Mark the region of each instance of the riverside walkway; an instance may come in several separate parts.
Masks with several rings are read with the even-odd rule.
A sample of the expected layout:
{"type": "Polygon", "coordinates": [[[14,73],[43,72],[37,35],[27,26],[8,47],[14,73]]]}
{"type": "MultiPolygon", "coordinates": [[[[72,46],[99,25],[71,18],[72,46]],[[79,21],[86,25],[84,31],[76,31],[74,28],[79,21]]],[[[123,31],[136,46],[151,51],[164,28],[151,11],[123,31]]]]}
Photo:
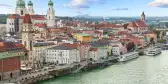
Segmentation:
{"type": "MultiPolygon", "coordinates": [[[[46,69],[42,68],[44,69],[40,69],[33,71],[31,71],[25,74],[22,74],[20,77],[7,80],[3,81],[0,81],[0,84],[13,83],[18,83],[18,82],[33,78],[40,76],[42,76],[48,74],[49,74],[50,71],[59,70],[69,68],[71,68],[77,65],[82,65],[76,70],[72,72],[75,73],[76,73],[81,69],[88,64],[88,61],[83,61],[79,63],[68,64],[70,65],[56,66],[56,65],[53,67],[49,67],[49,69],[46,69]]],[[[142,49],[138,50],[138,52],[142,51],[146,51],[146,50],[156,47],[160,47],[164,45],[162,44],[157,44],[152,46],[151,46],[144,49],[142,49]]],[[[118,59],[118,57],[112,57],[110,58],[109,59],[109,60],[118,59]]]]}
{"type": "Polygon", "coordinates": [[[1,81],[0,80],[0,84],[12,83],[16,83],[19,84],[20,81],[22,81],[33,78],[44,75],[49,74],[50,71],[59,70],[69,68],[71,68],[77,65],[86,65],[87,62],[85,61],[83,61],[79,63],[75,63],[67,65],[59,66],[51,67],[48,69],[46,69],[42,68],[44,69],[40,69],[33,71],[31,71],[25,74],[22,74],[20,77],[7,80],[1,81]]]}

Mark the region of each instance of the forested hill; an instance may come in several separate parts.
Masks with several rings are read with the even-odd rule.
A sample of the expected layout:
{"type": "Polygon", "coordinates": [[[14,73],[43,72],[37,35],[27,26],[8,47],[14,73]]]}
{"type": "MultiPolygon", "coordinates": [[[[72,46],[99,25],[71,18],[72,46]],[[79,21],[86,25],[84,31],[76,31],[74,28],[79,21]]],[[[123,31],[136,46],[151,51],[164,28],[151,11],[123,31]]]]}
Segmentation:
{"type": "Polygon", "coordinates": [[[0,14],[0,24],[6,24],[6,20],[9,15],[5,14],[0,14]]]}

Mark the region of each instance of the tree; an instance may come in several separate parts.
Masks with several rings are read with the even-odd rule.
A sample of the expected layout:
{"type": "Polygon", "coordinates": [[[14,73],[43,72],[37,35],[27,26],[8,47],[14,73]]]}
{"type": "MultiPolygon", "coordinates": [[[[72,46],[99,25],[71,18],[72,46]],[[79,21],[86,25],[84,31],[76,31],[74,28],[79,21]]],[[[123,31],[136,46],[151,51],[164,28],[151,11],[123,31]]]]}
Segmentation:
{"type": "Polygon", "coordinates": [[[152,38],[154,37],[150,38],[150,43],[154,44],[154,38],[152,38]]]}
{"type": "Polygon", "coordinates": [[[128,43],[126,47],[127,47],[127,51],[130,51],[135,50],[135,46],[136,47],[134,43],[135,42],[131,42],[129,43],[128,43]]]}
{"type": "Polygon", "coordinates": [[[167,41],[163,39],[162,39],[158,41],[160,42],[158,43],[165,43],[167,41]]]}
{"type": "Polygon", "coordinates": [[[154,30],[152,31],[157,34],[157,38],[160,38],[160,31],[154,30]]]}

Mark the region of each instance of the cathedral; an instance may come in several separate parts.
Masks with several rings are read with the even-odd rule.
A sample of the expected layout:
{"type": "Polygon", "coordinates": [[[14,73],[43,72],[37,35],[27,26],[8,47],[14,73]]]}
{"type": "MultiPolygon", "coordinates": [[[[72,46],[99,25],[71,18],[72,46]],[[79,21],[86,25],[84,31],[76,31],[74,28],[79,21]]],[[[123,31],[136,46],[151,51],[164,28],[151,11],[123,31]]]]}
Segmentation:
{"type": "MultiPolygon", "coordinates": [[[[33,2],[31,1],[32,0],[28,1],[27,6],[24,0],[17,0],[15,11],[15,14],[11,14],[7,19],[6,29],[6,33],[8,34],[21,36],[22,40],[22,43],[26,48],[29,51],[28,56],[28,60],[27,60],[23,62],[29,63],[29,66],[38,66],[33,64],[38,64],[37,62],[41,61],[41,54],[36,55],[39,48],[34,47],[36,40],[46,39],[46,30],[49,28],[56,28],[56,20],[55,15],[54,4],[52,0],[49,0],[48,5],[47,14],[45,15],[41,15],[35,14],[35,12],[33,6],[33,2]]],[[[40,51],[41,50],[49,47],[47,46],[43,46],[45,47],[40,47],[40,51]]]]}
{"type": "Polygon", "coordinates": [[[47,13],[46,15],[41,15],[35,14],[35,12],[33,6],[33,2],[30,0],[27,4],[27,6],[24,0],[18,0],[16,4],[15,13],[16,14],[11,14],[7,19],[6,29],[6,33],[12,33],[16,34],[21,32],[23,27],[23,20],[26,14],[29,14],[32,22],[33,28],[34,30],[41,31],[45,28],[50,28],[48,27],[52,28],[56,26],[56,22],[55,13],[54,7],[53,9],[54,3],[53,4],[52,0],[49,0],[48,4],[48,8],[47,13]]]}

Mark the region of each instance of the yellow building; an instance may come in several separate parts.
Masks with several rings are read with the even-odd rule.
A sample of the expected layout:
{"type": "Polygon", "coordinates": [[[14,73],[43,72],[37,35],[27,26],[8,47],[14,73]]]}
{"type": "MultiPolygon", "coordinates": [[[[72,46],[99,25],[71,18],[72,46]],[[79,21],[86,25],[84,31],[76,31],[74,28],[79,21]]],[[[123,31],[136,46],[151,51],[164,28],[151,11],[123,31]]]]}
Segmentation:
{"type": "Polygon", "coordinates": [[[74,37],[75,38],[79,41],[84,42],[88,42],[92,41],[92,36],[89,34],[75,34],[74,37]]]}

